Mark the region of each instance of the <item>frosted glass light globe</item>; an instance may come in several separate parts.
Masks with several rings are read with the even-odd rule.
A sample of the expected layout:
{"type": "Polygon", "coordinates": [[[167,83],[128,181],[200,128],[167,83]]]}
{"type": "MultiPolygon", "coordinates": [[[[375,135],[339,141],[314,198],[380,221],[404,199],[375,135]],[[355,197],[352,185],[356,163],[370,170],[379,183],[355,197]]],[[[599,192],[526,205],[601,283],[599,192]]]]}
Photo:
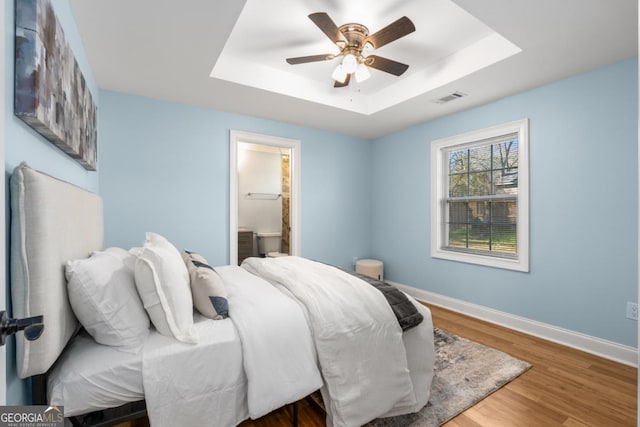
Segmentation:
{"type": "Polygon", "coordinates": [[[342,62],[342,66],[345,72],[348,74],[355,72],[358,64],[357,60],[355,56],[351,54],[346,54],[342,62]]]}
{"type": "Polygon", "coordinates": [[[347,75],[348,74],[344,71],[344,67],[340,64],[339,64],[334,71],[332,75],[332,78],[336,81],[343,83],[345,82],[347,75]]]}

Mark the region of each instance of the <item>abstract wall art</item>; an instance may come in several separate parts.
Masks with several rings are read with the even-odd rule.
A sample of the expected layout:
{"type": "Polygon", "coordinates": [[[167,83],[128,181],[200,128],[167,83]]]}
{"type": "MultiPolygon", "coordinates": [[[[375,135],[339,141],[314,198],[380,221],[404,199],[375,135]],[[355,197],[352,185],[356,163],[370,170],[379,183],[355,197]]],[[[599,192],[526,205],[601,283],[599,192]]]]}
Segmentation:
{"type": "Polygon", "coordinates": [[[81,164],[88,170],[96,170],[97,158],[97,141],[96,106],[85,80],[49,0],[15,0],[15,81],[14,114],[39,133],[81,164]]]}

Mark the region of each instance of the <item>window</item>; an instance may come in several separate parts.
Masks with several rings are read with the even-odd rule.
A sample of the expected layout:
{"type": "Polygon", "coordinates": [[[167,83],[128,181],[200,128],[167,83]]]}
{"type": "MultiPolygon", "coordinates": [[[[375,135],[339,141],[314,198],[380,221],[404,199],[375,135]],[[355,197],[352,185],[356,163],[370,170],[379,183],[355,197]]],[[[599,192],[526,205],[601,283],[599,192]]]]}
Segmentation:
{"type": "Polygon", "coordinates": [[[431,150],[432,183],[431,196],[432,214],[431,235],[431,251],[433,257],[522,271],[529,271],[528,250],[529,223],[528,212],[528,120],[518,121],[456,136],[432,141],[431,150]]]}

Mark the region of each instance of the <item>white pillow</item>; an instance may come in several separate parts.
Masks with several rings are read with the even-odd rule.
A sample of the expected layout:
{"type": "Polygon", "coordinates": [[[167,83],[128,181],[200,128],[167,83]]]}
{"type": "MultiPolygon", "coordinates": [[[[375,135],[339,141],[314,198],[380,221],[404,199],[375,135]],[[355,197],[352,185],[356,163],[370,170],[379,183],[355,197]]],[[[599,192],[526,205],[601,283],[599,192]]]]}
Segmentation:
{"type": "Polygon", "coordinates": [[[191,343],[197,342],[197,336],[193,323],[193,309],[192,298],[189,283],[189,274],[178,250],[167,240],[158,234],[147,232],[145,244],[138,253],[138,258],[135,265],[135,282],[140,296],[152,322],[158,331],[165,336],[174,337],[181,341],[191,343]]]}
{"type": "Polygon", "coordinates": [[[75,315],[87,331],[98,343],[111,346],[130,347],[140,345],[149,332],[150,323],[137,291],[132,270],[126,266],[125,259],[131,256],[124,249],[110,248],[103,252],[96,252],[89,258],[66,262],[65,272],[70,303],[75,315]]]}

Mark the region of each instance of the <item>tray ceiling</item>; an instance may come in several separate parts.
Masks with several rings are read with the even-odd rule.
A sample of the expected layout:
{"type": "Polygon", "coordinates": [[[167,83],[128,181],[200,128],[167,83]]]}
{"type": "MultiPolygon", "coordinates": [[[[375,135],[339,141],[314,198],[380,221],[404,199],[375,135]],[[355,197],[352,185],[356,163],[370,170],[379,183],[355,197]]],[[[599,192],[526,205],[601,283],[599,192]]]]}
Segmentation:
{"type": "Polygon", "coordinates": [[[361,0],[215,0],[69,0],[97,83],[101,88],[164,100],[265,118],[367,138],[379,137],[406,127],[469,108],[637,55],[638,47],[638,6],[636,0],[535,0],[382,0],[374,2],[361,0]],[[338,25],[354,21],[366,25],[372,33],[402,16],[410,17],[417,31],[378,49],[375,53],[410,65],[409,70],[399,78],[373,69],[369,81],[334,89],[330,75],[338,60],[292,66],[286,63],[285,58],[332,52],[333,44],[306,16],[314,12],[327,12],[338,25]],[[468,96],[441,105],[432,101],[458,91],[468,96]]]}

